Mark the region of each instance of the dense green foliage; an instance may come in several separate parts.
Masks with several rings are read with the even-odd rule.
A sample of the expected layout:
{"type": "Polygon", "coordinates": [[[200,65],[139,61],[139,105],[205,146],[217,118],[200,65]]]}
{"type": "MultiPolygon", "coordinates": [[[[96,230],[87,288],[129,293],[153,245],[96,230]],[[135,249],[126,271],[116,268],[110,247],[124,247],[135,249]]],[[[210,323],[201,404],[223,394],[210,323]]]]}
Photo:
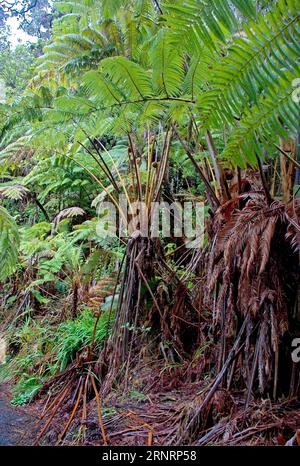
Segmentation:
{"type": "MultiPolygon", "coordinates": [[[[142,183],[147,181],[147,142],[155,136],[159,155],[169,129],[173,132],[168,163],[169,173],[167,192],[207,201],[207,186],[187,155],[192,152],[196,165],[207,174],[212,193],[221,202],[221,184],[218,169],[242,169],[256,166],[258,158],[263,162],[278,157],[279,138],[286,139],[295,136],[299,126],[299,104],[291,97],[295,89],[293,83],[300,75],[300,6],[297,0],[258,1],[250,0],[185,0],[165,0],[158,2],[147,0],[76,0],[71,2],[57,1],[50,39],[39,54],[41,45],[20,45],[13,50],[9,48],[0,51],[0,78],[5,86],[0,105],[0,276],[3,292],[2,309],[13,310],[16,318],[28,322],[14,338],[28,342],[37,331],[38,349],[26,349],[23,342],[17,344],[22,348],[14,362],[16,376],[23,374],[15,395],[15,402],[20,404],[29,400],[47,377],[66,367],[91,340],[94,320],[92,312],[86,309],[81,295],[96,281],[117,270],[125,248],[122,238],[104,239],[98,235],[106,227],[97,216],[97,208],[102,201],[131,185],[129,153],[132,137],[141,157],[140,171],[142,183]],[[62,320],[54,337],[47,322],[43,328],[31,323],[33,314],[55,307],[56,299],[61,307],[58,313],[62,320]],[[29,373],[48,352],[51,356],[37,376],[29,373]],[[113,176],[101,169],[99,159],[113,176]],[[14,279],[17,284],[10,295],[10,286],[14,279]],[[209,147],[212,136],[214,148],[209,147]],[[78,306],[82,312],[76,317],[78,306]]],[[[43,8],[27,30],[47,39],[51,20],[47,1],[42,1],[43,8]],[[40,28],[45,21],[46,31],[40,28]]],[[[99,345],[105,337],[108,320],[104,310],[97,329],[96,341],[99,345]]],[[[166,240],[163,245],[167,253],[175,249],[177,245],[166,240]]]]}

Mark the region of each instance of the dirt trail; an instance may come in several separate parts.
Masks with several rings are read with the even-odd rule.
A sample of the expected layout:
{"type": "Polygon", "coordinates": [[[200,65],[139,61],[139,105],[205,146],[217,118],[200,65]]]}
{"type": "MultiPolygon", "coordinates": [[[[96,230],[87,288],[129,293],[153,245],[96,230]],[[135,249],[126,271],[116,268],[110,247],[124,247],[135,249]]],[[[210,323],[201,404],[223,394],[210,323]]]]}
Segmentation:
{"type": "Polygon", "coordinates": [[[0,446],[9,445],[32,445],[36,436],[37,430],[37,423],[38,419],[35,413],[23,408],[15,407],[10,404],[8,392],[6,386],[0,384],[0,446]]]}

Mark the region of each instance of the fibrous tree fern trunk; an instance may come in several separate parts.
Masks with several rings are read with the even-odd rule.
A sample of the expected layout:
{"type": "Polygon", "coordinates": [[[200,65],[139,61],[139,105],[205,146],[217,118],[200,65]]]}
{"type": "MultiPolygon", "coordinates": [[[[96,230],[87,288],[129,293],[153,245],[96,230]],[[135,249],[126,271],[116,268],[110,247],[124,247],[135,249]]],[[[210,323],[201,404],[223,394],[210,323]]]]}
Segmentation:
{"type": "Polygon", "coordinates": [[[300,376],[299,369],[295,368],[292,362],[292,340],[299,335],[299,314],[293,311],[297,306],[300,273],[299,260],[299,223],[300,205],[296,200],[291,204],[275,201],[269,205],[263,192],[259,192],[252,187],[250,191],[236,196],[220,207],[213,218],[212,225],[206,289],[206,298],[205,307],[212,309],[212,315],[215,343],[218,349],[218,360],[216,366],[216,378],[201,396],[195,408],[195,402],[183,417],[183,424],[176,441],[180,444],[195,438],[200,429],[204,429],[211,409],[216,392],[219,388],[244,390],[245,415],[252,398],[268,397],[274,400],[282,396],[300,396],[300,376]]]}
{"type": "Polygon", "coordinates": [[[130,359],[133,347],[138,334],[138,327],[142,327],[147,320],[147,299],[153,300],[157,307],[158,312],[160,312],[157,302],[152,292],[149,282],[154,278],[156,264],[163,259],[163,250],[161,245],[159,239],[138,237],[130,239],[126,248],[126,253],[122,282],[118,302],[115,325],[113,329],[112,338],[105,350],[108,361],[108,369],[102,390],[103,393],[107,393],[121,370],[125,375],[123,388],[126,388],[128,372],[127,368],[130,363],[130,359]],[[142,288],[146,290],[142,294],[142,288]]]}

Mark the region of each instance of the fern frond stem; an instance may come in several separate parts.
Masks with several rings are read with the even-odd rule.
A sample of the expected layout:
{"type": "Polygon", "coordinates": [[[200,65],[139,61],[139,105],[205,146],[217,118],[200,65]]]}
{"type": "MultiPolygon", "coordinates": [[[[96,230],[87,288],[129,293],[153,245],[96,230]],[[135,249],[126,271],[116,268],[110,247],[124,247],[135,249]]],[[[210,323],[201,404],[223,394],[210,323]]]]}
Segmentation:
{"type": "Polygon", "coordinates": [[[191,151],[175,127],[173,126],[174,131],[179,140],[187,155],[191,161],[197,172],[204,183],[207,191],[212,198],[213,202],[214,202],[215,206],[219,207],[221,205],[219,200],[202,170],[194,158],[194,157],[191,151]]]}
{"type": "Polygon", "coordinates": [[[116,190],[118,193],[119,191],[119,189],[115,182],[115,181],[108,171],[102,166],[97,158],[84,144],[79,141],[78,142],[83,149],[90,155],[97,164],[102,172],[105,174],[116,190]]]}
{"type": "Polygon", "coordinates": [[[40,420],[43,420],[44,418],[54,406],[58,401],[62,395],[66,390],[69,386],[71,382],[69,381],[67,385],[62,388],[54,398],[54,399],[46,409],[45,409],[40,418],[40,420]]]}
{"type": "MultiPolygon", "coordinates": [[[[142,99],[135,100],[129,101],[121,101],[120,104],[121,105],[131,104],[148,102],[155,101],[177,101],[187,103],[195,104],[197,100],[177,97],[166,96],[164,97],[146,97],[142,99]]],[[[113,104],[114,107],[118,104],[113,104]]]]}
{"type": "Polygon", "coordinates": [[[274,173],[272,183],[271,193],[272,197],[275,197],[276,184],[277,168],[278,162],[278,158],[276,158],[275,161],[274,169],[274,173]]]}
{"type": "Polygon", "coordinates": [[[237,172],[238,184],[237,182],[238,186],[238,194],[241,194],[242,190],[242,184],[241,169],[238,165],[236,168],[237,168],[237,172]]]}
{"type": "Polygon", "coordinates": [[[296,168],[300,169],[300,163],[298,162],[290,156],[281,148],[276,144],[274,143],[275,148],[280,151],[280,153],[286,157],[296,168]]]}
{"type": "Polygon", "coordinates": [[[141,173],[140,168],[140,164],[141,160],[136,160],[137,175],[138,183],[139,188],[140,186],[141,194],[141,202],[142,200],[142,194],[143,196],[142,188],[141,173]]]}
{"type": "Polygon", "coordinates": [[[136,186],[134,178],[134,176],[133,161],[131,157],[131,150],[129,147],[128,152],[128,161],[130,174],[132,186],[134,201],[134,202],[138,199],[138,195],[136,186]]]}
{"type": "Polygon", "coordinates": [[[81,397],[83,389],[83,381],[81,381],[78,395],[72,411],[70,416],[67,422],[63,431],[59,437],[59,438],[56,444],[57,445],[62,441],[73,419],[78,408],[78,407],[81,397]]]}
{"type": "Polygon", "coordinates": [[[151,176],[152,159],[153,155],[154,143],[155,139],[151,144],[150,139],[150,133],[148,130],[148,136],[147,155],[147,176],[145,192],[145,201],[146,205],[148,205],[149,187],[151,176]]]}
{"type": "Polygon", "coordinates": [[[100,316],[101,305],[100,304],[96,319],[94,325],[93,332],[90,345],[88,349],[88,353],[89,357],[91,357],[94,349],[94,345],[95,341],[96,333],[100,316]]]}
{"type": "Polygon", "coordinates": [[[120,66],[124,69],[128,76],[129,76],[130,80],[134,86],[134,87],[139,95],[140,95],[143,100],[144,96],[143,95],[136,84],[134,79],[131,74],[130,74],[128,70],[124,65],[123,63],[120,63],[120,66]]]}
{"type": "Polygon", "coordinates": [[[61,396],[53,410],[50,417],[38,435],[34,443],[34,445],[37,445],[39,441],[42,437],[51,423],[56,413],[64,400],[64,399],[67,394],[67,393],[72,381],[72,378],[65,386],[65,388],[61,396]]]}
{"type": "Polygon", "coordinates": [[[117,201],[103,184],[99,179],[99,178],[94,175],[90,170],[78,161],[71,157],[66,154],[64,155],[85,170],[97,183],[106,193],[116,207],[120,214],[123,218],[126,225],[126,218],[122,210],[120,205],[117,201]]]}
{"type": "MultiPolygon", "coordinates": [[[[109,178],[114,186],[117,192],[119,193],[119,189],[108,166],[101,154],[101,153],[91,137],[87,134],[85,130],[82,127],[82,130],[84,133],[88,138],[88,139],[96,151],[100,158],[108,174],[107,177],[109,174],[109,178]]],[[[98,143],[98,139],[96,139],[97,141],[98,143]]]]}
{"type": "Polygon", "coordinates": [[[205,166],[207,173],[209,179],[209,174],[211,175],[213,183],[217,184],[216,183],[215,173],[208,158],[205,158],[205,165],[207,166],[205,166]]]}
{"type": "Polygon", "coordinates": [[[163,154],[159,178],[157,189],[155,197],[155,201],[157,201],[160,193],[165,174],[167,166],[170,151],[170,147],[172,136],[172,130],[168,130],[166,134],[163,152],[163,154]]]}
{"type": "Polygon", "coordinates": [[[38,199],[36,195],[36,193],[32,193],[31,196],[31,197],[36,204],[37,206],[41,211],[44,215],[46,220],[50,223],[51,221],[49,216],[47,212],[44,207],[38,199]]]}
{"type": "Polygon", "coordinates": [[[103,149],[110,159],[118,176],[120,181],[125,195],[131,211],[132,214],[132,207],[130,198],[123,179],[119,171],[117,166],[110,153],[107,149],[102,143],[102,142],[97,139],[96,139],[101,148],[103,149]]]}
{"type": "Polygon", "coordinates": [[[81,420],[81,429],[83,438],[85,438],[86,424],[85,426],[87,415],[87,393],[88,379],[89,379],[88,375],[87,375],[85,380],[83,394],[83,402],[81,420]]]}
{"type": "Polygon", "coordinates": [[[162,9],[161,8],[159,4],[159,1],[157,0],[153,0],[160,14],[162,15],[164,14],[162,9]]]}
{"type": "Polygon", "coordinates": [[[131,136],[131,135],[128,131],[128,138],[131,151],[133,158],[134,165],[135,169],[137,185],[138,193],[139,200],[142,201],[142,189],[140,179],[139,177],[137,164],[135,150],[133,142],[131,136]]]}
{"type": "Polygon", "coordinates": [[[106,446],[108,445],[107,439],[105,431],[102,417],[101,402],[98,390],[97,389],[93,375],[90,375],[90,377],[95,394],[97,404],[97,408],[99,423],[101,429],[103,441],[106,446]]]}
{"type": "MultiPolygon", "coordinates": [[[[155,167],[154,170],[153,176],[151,182],[149,195],[148,204],[148,208],[150,207],[153,200],[154,195],[155,191],[155,187],[157,184],[158,177],[159,173],[159,171],[158,167],[155,167]]],[[[149,209],[149,216],[151,216],[151,209],[149,209]]]]}
{"type": "Polygon", "coordinates": [[[209,130],[207,130],[205,136],[206,141],[208,146],[209,153],[213,164],[218,191],[219,195],[225,195],[222,191],[221,178],[219,166],[217,160],[217,153],[215,145],[211,134],[209,130]]]}
{"type": "Polygon", "coordinates": [[[270,194],[264,172],[263,171],[263,167],[260,159],[258,155],[256,153],[256,157],[259,169],[261,179],[263,188],[268,205],[270,205],[272,202],[272,198],[270,194]]]}

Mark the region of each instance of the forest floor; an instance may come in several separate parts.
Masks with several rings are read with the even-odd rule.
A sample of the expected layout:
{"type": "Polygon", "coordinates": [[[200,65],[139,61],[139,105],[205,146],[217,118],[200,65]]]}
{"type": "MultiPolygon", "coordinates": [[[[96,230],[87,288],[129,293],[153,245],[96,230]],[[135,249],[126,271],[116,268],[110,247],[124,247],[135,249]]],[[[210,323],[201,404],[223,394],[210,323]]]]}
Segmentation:
{"type": "MultiPolygon", "coordinates": [[[[196,396],[195,402],[189,405],[188,398],[192,395],[183,390],[173,389],[172,391],[148,395],[143,399],[137,399],[136,396],[126,397],[115,394],[104,407],[102,411],[104,426],[109,446],[124,445],[130,446],[145,445],[172,445],[175,437],[185,425],[180,423],[183,414],[187,415],[187,406],[193,414],[199,401],[196,396]]],[[[243,415],[242,400],[235,398],[236,407],[229,413],[217,413],[218,420],[198,434],[198,439],[192,445],[284,445],[297,431],[300,435],[300,416],[299,403],[293,400],[271,405],[268,401],[258,403],[253,401],[246,419],[246,424],[241,422],[243,415]]],[[[12,446],[33,445],[42,426],[39,419],[45,400],[41,399],[23,408],[12,406],[10,402],[10,387],[6,384],[0,384],[0,445],[12,446]]],[[[75,420],[63,443],[67,445],[83,445],[96,446],[103,445],[102,437],[99,426],[95,399],[89,403],[89,415],[86,421],[86,434],[83,439],[78,436],[80,423],[79,418],[75,420]]],[[[62,427],[69,417],[69,413],[58,413],[39,445],[55,445],[62,427]]],[[[218,396],[218,409],[224,401],[220,398],[220,392],[218,396]]],[[[192,390],[194,398],[196,393],[192,390]]]]}
{"type": "Polygon", "coordinates": [[[10,393],[9,386],[5,384],[0,384],[0,446],[32,445],[35,439],[38,429],[38,414],[33,406],[28,406],[25,408],[15,407],[10,404],[10,393]]]}

